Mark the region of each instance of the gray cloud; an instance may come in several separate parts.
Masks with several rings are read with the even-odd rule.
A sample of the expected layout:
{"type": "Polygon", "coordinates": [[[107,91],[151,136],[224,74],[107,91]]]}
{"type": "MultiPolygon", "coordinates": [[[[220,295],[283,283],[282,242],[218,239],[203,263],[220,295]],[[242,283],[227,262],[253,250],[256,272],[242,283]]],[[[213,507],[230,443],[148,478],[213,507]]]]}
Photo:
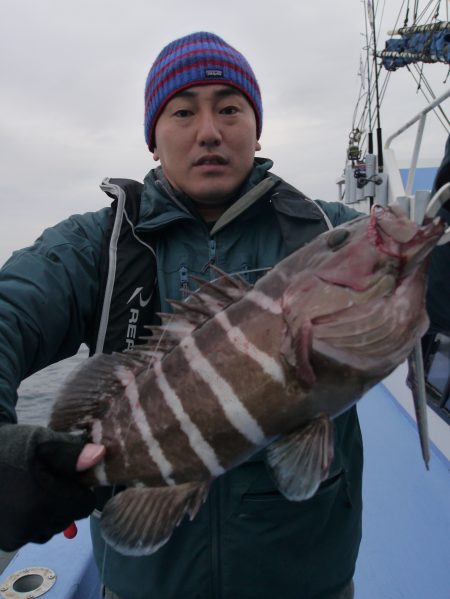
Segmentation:
{"type": "MultiPolygon", "coordinates": [[[[336,199],[335,180],[343,169],[347,140],[359,88],[358,71],[364,26],[361,3],[348,0],[338,2],[285,0],[279,2],[230,0],[225,5],[203,0],[168,0],[163,3],[136,0],[129,2],[114,0],[39,0],[3,0],[0,24],[0,74],[3,88],[0,100],[0,138],[2,150],[0,165],[0,202],[1,206],[0,265],[15,248],[30,244],[42,229],[73,213],[97,209],[110,201],[97,187],[106,175],[142,179],[154,163],[143,140],[143,90],[148,69],[162,46],[174,38],[196,30],[212,30],[242,51],[254,68],[262,89],[264,104],[263,154],[275,160],[275,171],[314,198],[336,199]]],[[[406,72],[392,75],[393,103],[386,103],[384,126],[391,131],[424,106],[406,72]]],[[[442,152],[446,134],[432,124],[431,131],[424,143],[424,154],[437,159],[442,152]]],[[[385,21],[387,30],[395,20],[392,7],[386,7],[385,21]]],[[[433,67],[438,85],[445,77],[445,67],[433,67]]],[[[410,141],[398,144],[398,153],[407,154],[410,141]]]]}

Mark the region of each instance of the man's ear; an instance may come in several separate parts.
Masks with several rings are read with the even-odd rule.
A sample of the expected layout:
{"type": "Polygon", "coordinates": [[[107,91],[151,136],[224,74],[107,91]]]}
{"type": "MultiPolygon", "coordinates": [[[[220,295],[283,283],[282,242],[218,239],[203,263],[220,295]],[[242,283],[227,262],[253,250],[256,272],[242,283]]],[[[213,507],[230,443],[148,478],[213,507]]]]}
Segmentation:
{"type": "Polygon", "coordinates": [[[261,150],[261,145],[259,141],[257,141],[255,146],[255,150],[257,151],[261,150]]]}
{"type": "Polygon", "coordinates": [[[153,153],[153,157],[154,161],[158,161],[159,159],[159,154],[157,149],[155,146],[153,153]]]}

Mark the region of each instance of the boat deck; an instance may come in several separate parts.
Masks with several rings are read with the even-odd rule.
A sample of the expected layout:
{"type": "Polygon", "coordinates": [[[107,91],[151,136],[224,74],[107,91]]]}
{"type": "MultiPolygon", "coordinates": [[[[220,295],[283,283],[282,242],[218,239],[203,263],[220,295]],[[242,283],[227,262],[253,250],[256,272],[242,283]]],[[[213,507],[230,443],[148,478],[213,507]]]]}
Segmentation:
{"type": "Polygon", "coordinates": [[[427,471],[422,460],[416,425],[395,400],[384,385],[378,385],[363,398],[358,407],[365,446],[365,455],[363,539],[355,577],[356,599],[450,599],[450,463],[433,445],[431,451],[430,471],[427,471]]]}
{"type": "MultiPolygon", "coordinates": [[[[363,539],[355,577],[356,599],[450,599],[450,481],[448,460],[433,447],[430,471],[426,471],[421,457],[417,431],[412,420],[393,398],[384,385],[378,385],[358,404],[365,445],[364,508],[363,539]]],[[[39,565],[53,569],[58,577],[55,586],[45,594],[46,599],[97,599],[99,595],[99,583],[91,557],[88,525],[85,520],[79,524],[79,535],[69,542],[60,534],[44,546],[28,545],[17,554],[0,577],[0,588],[7,577],[18,569],[39,565]]]]}

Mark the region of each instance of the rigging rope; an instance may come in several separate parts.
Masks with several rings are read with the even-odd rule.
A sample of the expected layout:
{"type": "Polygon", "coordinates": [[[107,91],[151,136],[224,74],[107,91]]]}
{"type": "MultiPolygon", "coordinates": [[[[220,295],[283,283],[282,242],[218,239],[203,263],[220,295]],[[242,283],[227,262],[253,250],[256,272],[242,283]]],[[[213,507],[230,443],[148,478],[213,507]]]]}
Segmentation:
{"type": "MultiPolygon", "coordinates": [[[[384,102],[392,71],[384,70],[381,61],[377,65],[376,46],[376,35],[375,22],[378,22],[378,28],[380,32],[386,4],[386,0],[382,4],[377,0],[375,8],[370,0],[364,0],[364,5],[366,46],[362,49],[367,53],[365,63],[361,56],[360,61],[360,82],[358,97],[352,118],[352,128],[349,138],[349,149],[356,155],[357,145],[361,148],[367,147],[373,127],[373,100],[377,95],[377,102],[376,106],[377,116],[384,102]],[[377,18],[381,11],[381,19],[377,18]]],[[[436,98],[424,72],[424,66],[414,65],[415,73],[407,66],[409,72],[417,86],[417,91],[421,92],[427,103],[436,98]]],[[[439,14],[439,2],[435,3],[435,0],[431,0],[418,17],[418,0],[414,1],[414,20],[412,25],[416,25],[418,20],[423,18],[425,14],[429,14],[428,21],[433,21],[439,14]],[[430,8],[434,9],[430,15],[430,8]]],[[[401,13],[406,12],[402,27],[407,27],[410,19],[410,0],[402,0],[402,4],[397,16],[391,38],[398,29],[398,25],[401,20],[401,13]]],[[[448,133],[450,128],[449,120],[441,105],[433,109],[437,119],[448,133]]],[[[450,66],[448,72],[450,76],[450,66]]]]}
{"type": "MultiPolygon", "coordinates": [[[[428,104],[429,103],[437,98],[433,91],[430,85],[422,71],[419,72],[419,68],[417,65],[413,65],[416,71],[418,71],[419,81],[411,70],[407,64],[407,68],[414,80],[418,86],[418,91],[421,91],[428,104]],[[429,94],[428,98],[423,89],[419,83],[423,82],[429,94]]],[[[433,111],[436,117],[448,133],[450,132],[449,125],[449,120],[442,106],[438,105],[433,111]],[[440,112],[444,120],[443,121],[439,114],[440,112]]]]}
{"type": "MultiPolygon", "coordinates": [[[[417,25],[424,17],[428,10],[431,6],[433,4],[433,0],[430,0],[421,13],[417,18],[417,14],[415,14],[414,25],[417,25]]],[[[432,13],[428,19],[425,19],[425,23],[423,24],[426,24],[432,20],[434,18],[433,17],[432,13]]],[[[437,0],[437,9],[439,13],[439,8],[440,0],[437,0]]]]}
{"type": "MultiPolygon", "coordinates": [[[[408,1],[407,8],[406,10],[404,22],[404,27],[408,26],[409,20],[409,11],[410,9],[409,4],[409,0],[408,1]]],[[[400,12],[401,12],[403,7],[404,1],[401,8],[400,7],[400,12]]],[[[397,25],[398,19],[397,20],[394,29],[395,30],[397,25]]],[[[399,14],[400,16],[400,13],[399,14]]]]}

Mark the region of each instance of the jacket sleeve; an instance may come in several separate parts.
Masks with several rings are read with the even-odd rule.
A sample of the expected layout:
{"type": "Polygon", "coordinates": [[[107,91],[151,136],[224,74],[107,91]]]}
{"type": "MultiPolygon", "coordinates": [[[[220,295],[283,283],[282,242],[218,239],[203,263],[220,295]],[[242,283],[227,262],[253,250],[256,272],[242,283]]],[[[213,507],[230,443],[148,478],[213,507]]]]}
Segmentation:
{"type": "MultiPolygon", "coordinates": [[[[450,300],[450,243],[440,246],[436,246],[431,253],[429,265],[427,293],[426,299],[427,309],[430,321],[430,326],[429,333],[436,333],[441,332],[450,335],[450,312],[449,308],[450,300]]],[[[449,214],[449,223],[450,221],[450,212],[449,214]]]]}
{"type": "Polygon", "coordinates": [[[444,155],[433,183],[432,194],[433,194],[441,187],[446,183],[450,181],[450,135],[449,135],[446,143],[444,151],[444,155]]]}
{"type": "Polygon", "coordinates": [[[366,214],[358,211],[341,202],[329,202],[321,200],[315,200],[325,212],[330,220],[333,226],[337,226],[342,223],[353,219],[362,216],[367,216],[366,214]]]}
{"type": "MultiPolygon", "coordinates": [[[[450,243],[440,246],[436,246],[433,250],[430,257],[427,294],[427,309],[430,320],[430,333],[444,332],[448,334],[450,331],[450,313],[448,308],[450,300],[450,243]]],[[[433,186],[433,194],[445,184],[450,182],[450,134],[446,143],[444,155],[442,162],[438,170],[433,186]]],[[[447,202],[445,206],[441,208],[438,214],[450,225],[450,202],[447,202]]]]}
{"type": "Polygon", "coordinates": [[[98,278],[100,255],[109,209],[105,208],[98,212],[74,216],[46,230],[33,246],[15,252],[0,271],[0,421],[16,422],[15,407],[18,386],[23,379],[50,364],[75,354],[82,343],[89,341],[99,290],[98,278]]]}

